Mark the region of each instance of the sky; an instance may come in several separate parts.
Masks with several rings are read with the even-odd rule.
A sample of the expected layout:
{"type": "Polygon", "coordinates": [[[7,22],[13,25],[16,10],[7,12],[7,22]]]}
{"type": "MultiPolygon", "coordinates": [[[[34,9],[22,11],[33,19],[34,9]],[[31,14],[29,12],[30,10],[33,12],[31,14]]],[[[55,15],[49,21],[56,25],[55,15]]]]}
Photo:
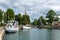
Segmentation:
{"type": "Polygon", "coordinates": [[[26,5],[26,9],[27,13],[30,17],[30,20],[33,21],[34,19],[38,19],[40,16],[44,16],[45,17],[48,11],[48,10],[52,9],[53,10],[57,13],[60,13],[60,0],[0,0],[0,9],[2,9],[2,11],[6,11],[8,8],[12,8],[14,10],[15,14],[21,13],[23,16],[24,12],[25,8],[24,10],[25,6],[23,5],[26,5]]]}

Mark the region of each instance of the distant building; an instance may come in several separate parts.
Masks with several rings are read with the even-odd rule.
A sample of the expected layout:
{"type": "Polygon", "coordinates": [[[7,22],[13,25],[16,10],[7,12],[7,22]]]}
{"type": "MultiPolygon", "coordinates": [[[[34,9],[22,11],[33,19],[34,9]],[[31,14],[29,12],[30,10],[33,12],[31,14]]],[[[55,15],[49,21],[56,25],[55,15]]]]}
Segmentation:
{"type": "Polygon", "coordinates": [[[53,27],[60,27],[60,14],[57,14],[53,17],[58,17],[59,19],[59,21],[53,21],[52,24],[53,27]]]}
{"type": "Polygon", "coordinates": [[[60,14],[57,14],[53,17],[58,17],[60,22],[60,14]]]}
{"type": "Polygon", "coordinates": [[[52,24],[53,27],[60,27],[60,21],[54,21],[52,24]]]}

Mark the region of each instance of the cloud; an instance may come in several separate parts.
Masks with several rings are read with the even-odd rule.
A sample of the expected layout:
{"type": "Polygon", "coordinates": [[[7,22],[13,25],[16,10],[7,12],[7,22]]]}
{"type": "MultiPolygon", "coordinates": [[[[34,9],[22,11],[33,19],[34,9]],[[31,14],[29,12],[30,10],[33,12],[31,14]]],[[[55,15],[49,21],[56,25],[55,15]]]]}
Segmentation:
{"type": "Polygon", "coordinates": [[[59,11],[60,9],[60,5],[53,5],[55,6],[51,5],[50,8],[54,10],[59,11]]]}
{"type": "Polygon", "coordinates": [[[27,13],[31,18],[31,20],[37,19],[41,16],[44,16],[45,18],[47,11],[48,13],[48,10],[52,9],[57,12],[60,11],[60,0],[0,0],[0,9],[5,10],[9,8],[12,8],[14,10],[15,14],[19,13],[24,14],[24,6],[26,3],[26,7],[27,13]]]}

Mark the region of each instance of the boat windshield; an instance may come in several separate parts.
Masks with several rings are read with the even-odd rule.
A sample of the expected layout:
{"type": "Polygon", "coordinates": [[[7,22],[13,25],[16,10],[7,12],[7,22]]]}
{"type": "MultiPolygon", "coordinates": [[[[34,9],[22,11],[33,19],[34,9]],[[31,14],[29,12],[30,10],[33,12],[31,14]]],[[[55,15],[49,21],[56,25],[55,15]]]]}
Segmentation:
{"type": "Polygon", "coordinates": [[[12,27],[14,25],[11,24],[7,24],[8,27],[12,27]]]}

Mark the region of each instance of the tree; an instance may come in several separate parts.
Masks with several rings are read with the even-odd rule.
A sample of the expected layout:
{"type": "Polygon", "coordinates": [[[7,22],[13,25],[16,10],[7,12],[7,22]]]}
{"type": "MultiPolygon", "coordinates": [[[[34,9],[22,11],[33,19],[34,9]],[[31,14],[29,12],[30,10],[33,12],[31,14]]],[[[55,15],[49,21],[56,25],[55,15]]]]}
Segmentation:
{"type": "Polygon", "coordinates": [[[22,18],[22,24],[27,25],[25,24],[30,24],[30,17],[27,15],[23,15],[22,18]]]}
{"type": "Polygon", "coordinates": [[[7,9],[6,14],[5,12],[5,17],[6,21],[10,20],[14,20],[14,11],[11,9],[7,9]]]}
{"type": "Polygon", "coordinates": [[[30,19],[29,15],[26,15],[27,20],[27,24],[30,24],[30,19]]]}
{"type": "Polygon", "coordinates": [[[57,16],[54,21],[58,21],[59,19],[57,16]]]}
{"type": "Polygon", "coordinates": [[[37,22],[38,22],[36,18],[32,23],[32,25],[37,26],[37,22]]]}
{"type": "Polygon", "coordinates": [[[50,26],[54,20],[54,15],[56,14],[53,10],[49,10],[46,16],[47,19],[48,17],[48,25],[50,22],[50,26]]]}
{"type": "Polygon", "coordinates": [[[59,15],[55,15],[54,21],[59,21],[59,15]]]}
{"type": "MultiPolygon", "coordinates": [[[[44,25],[46,25],[46,21],[43,16],[40,16],[40,18],[38,20],[41,20],[44,25]]],[[[40,21],[38,21],[38,22],[39,22],[40,21]]]]}
{"type": "Polygon", "coordinates": [[[0,22],[2,22],[2,15],[3,13],[1,9],[0,10],[0,22]]]}
{"type": "Polygon", "coordinates": [[[18,21],[18,15],[15,15],[15,21],[18,21]]]}
{"type": "Polygon", "coordinates": [[[21,14],[18,14],[19,21],[19,25],[20,25],[22,21],[22,18],[21,14]]]}
{"type": "Polygon", "coordinates": [[[18,22],[20,26],[20,19],[17,14],[16,16],[15,14],[15,21],[19,21],[18,22]]]}
{"type": "Polygon", "coordinates": [[[46,21],[43,16],[40,16],[37,23],[38,25],[38,27],[44,27],[42,26],[46,25],[46,21]]]}

